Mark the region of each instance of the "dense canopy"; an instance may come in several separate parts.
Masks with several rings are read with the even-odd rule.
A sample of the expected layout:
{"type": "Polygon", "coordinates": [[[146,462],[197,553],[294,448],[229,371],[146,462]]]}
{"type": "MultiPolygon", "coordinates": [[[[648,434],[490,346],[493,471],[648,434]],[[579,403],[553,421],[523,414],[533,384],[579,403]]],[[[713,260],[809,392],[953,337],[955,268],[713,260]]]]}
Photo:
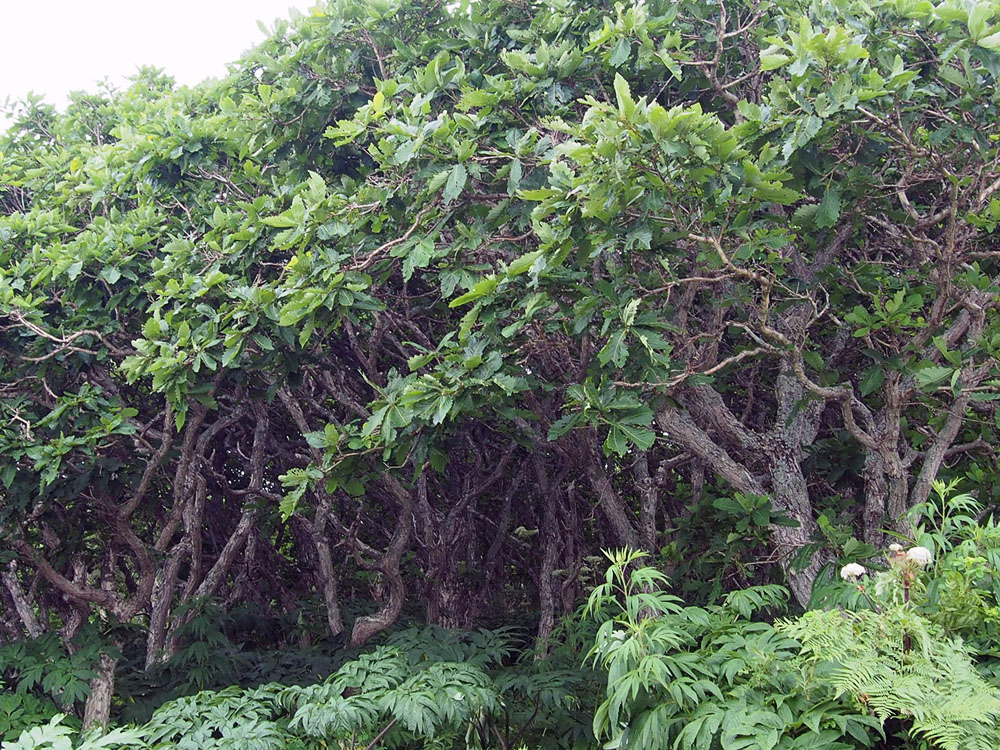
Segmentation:
{"type": "Polygon", "coordinates": [[[390,628],[418,621],[448,628],[517,625],[537,634],[536,655],[549,653],[555,627],[600,577],[602,548],[645,549],[693,603],[757,584],[786,583],[800,609],[836,575],[837,564],[874,555],[891,535],[914,536],[912,509],[930,500],[935,479],[964,479],[987,511],[996,500],[998,287],[1000,7],[988,2],[909,0],[551,2],[338,0],[278,27],[220,82],[178,89],[158,71],[145,69],[128,89],[109,96],[77,95],[65,113],[27,101],[0,145],[0,642],[63,644],[97,677],[61,706],[86,703],[88,721],[125,711],[114,695],[114,670],[136,690],[185,650],[194,628],[227,616],[251,651],[360,647],[390,628]]]}

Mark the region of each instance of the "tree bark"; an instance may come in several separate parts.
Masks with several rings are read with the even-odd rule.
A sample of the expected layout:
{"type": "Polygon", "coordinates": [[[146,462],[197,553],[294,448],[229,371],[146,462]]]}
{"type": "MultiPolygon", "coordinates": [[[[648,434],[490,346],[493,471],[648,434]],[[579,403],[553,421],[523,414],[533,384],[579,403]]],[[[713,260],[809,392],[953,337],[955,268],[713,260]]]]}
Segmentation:
{"type": "Polygon", "coordinates": [[[747,468],[739,463],[723,448],[711,439],[692,419],[690,415],[672,407],[665,407],[656,414],[657,422],[668,438],[692,453],[735,489],[746,494],[766,495],[764,486],[760,482],[747,468]]]}
{"type": "Polygon", "coordinates": [[[812,586],[824,560],[814,556],[802,569],[791,564],[796,552],[812,542],[816,529],[807,484],[801,470],[801,453],[815,438],[823,402],[801,405],[807,394],[785,365],[775,384],[778,401],[773,428],[764,435],[753,432],[739,422],[716,392],[705,386],[698,387],[697,392],[686,394],[687,410],[665,406],[656,416],[658,423],[669,439],[686,449],[737,491],[744,494],[771,497],[773,508],[786,514],[800,525],[794,528],[772,523],[769,533],[795,599],[804,606],[809,602],[812,586]],[[770,482],[769,488],[718,440],[708,433],[708,428],[715,435],[723,436],[732,449],[761,462],[770,482]],[[698,417],[697,423],[690,410],[698,417]]]}
{"type": "Polygon", "coordinates": [[[552,497],[548,493],[540,499],[545,504],[542,534],[544,547],[542,564],[539,573],[539,595],[540,613],[535,652],[535,660],[544,659],[548,654],[548,642],[555,624],[555,608],[556,604],[554,575],[559,551],[559,531],[552,497]]]}
{"type": "Polygon", "coordinates": [[[639,536],[608,476],[604,463],[602,452],[597,444],[596,435],[591,431],[584,457],[586,463],[585,471],[592,489],[597,497],[599,506],[613,534],[617,545],[634,549],[638,549],[641,545],[639,536]]]}
{"type": "Polygon", "coordinates": [[[633,475],[640,502],[639,524],[638,533],[641,547],[651,554],[656,554],[656,520],[659,503],[659,495],[654,479],[650,474],[648,458],[646,452],[641,452],[633,465],[633,475]]]}
{"type": "Polygon", "coordinates": [[[98,675],[90,681],[90,693],[85,704],[83,722],[84,729],[99,726],[106,729],[109,723],[111,702],[114,694],[116,659],[102,651],[96,671],[98,675]]]}
{"type": "Polygon", "coordinates": [[[768,450],[770,459],[774,509],[785,513],[799,524],[796,528],[775,524],[771,526],[771,536],[788,580],[790,590],[802,607],[808,604],[815,579],[824,562],[819,555],[814,554],[802,569],[792,564],[797,552],[814,541],[817,529],[808,494],[807,484],[798,459],[785,442],[769,441],[768,450]]]}
{"type": "Polygon", "coordinates": [[[863,513],[863,540],[877,549],[884,545],[884,536],[882,532],[888,502],[889,490],[884,463],[882,458],[877,451],[868,450],[866,456],[863,472],[865,495],[865,505],[863,513]]]}
{"type": "Polygon", "coordinates": [[[327,524],[330,512],[331,499],[327,493],[320,491],[313,523],[308,525],[309,533],[317,554],[318,569],[317,573],[327,614],[327,623],[331,635],[336,636],[345,631],[339,605],[339,597],[337,575],[333,565],[331,545],[327,536],[327,524]]]}
{"type": "Polygon", "coordinates": [[[151,598],[149,631],[147,635],[145,668],[149,669],[154,664],[167,661],[172,654],[167,647],[167,627],[180,567],[189,549],[188,540],[183,539],[171,551],[166,562],[157,573],[151,598]]]}
{"type": "Polygon", "coordinates": [[[30,638],[37,638],[43,634],[44,629],[20,584],[17,571],[17,562],[12,560],[2,574],[2,580],[14,604],[17,613],[30,638]]]}
{"type": "Polygon", "coordinates": [[[910,507],[925,502],[930,494],[933,482],[944,460],[947,450],[953,443],[964,422],[964,413],[970,402],[970,395],[964,394],[957,397],[948,410],[948,415],[942,428],[938,433],[925,455],[921,470],[910,494],[909,503],[910,507]]]}
{"type": "Polygon", "coordinates": [[[387,549],[370,567],[382,573],[388,589],[388,599],[383,607],[375,614],[360,617],[355,621],[350,640],[351,648],[362,646],[372,637],[392,625],[400,614],[405,596],[405,590],[400,568],[401,558],[409,543],[413,519],[413,502],[411,493],[392,477],[383,474],[382,481],[396,500],[398,515],[394,532],[387,549]]]}

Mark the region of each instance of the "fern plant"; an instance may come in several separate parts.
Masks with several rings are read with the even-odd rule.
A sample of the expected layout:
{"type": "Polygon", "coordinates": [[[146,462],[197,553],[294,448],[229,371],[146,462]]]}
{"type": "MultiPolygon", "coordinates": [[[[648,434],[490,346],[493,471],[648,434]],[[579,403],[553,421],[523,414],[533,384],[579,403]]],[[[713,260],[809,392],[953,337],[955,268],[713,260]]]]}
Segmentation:
{"type": "Polygon", "coordinates": [[[865,558],[852,555],[861,545],[849,539],[843,553],[849,564],[842,569],[857,568],[860,580],[848,586],[839,579],[821,583],[814,592],[814,602],[826,607],[857,611],[869,609],[879,612],[904,605],[913,610],[948,637],[959,639],[983,676],[1000,686],[1000,665],[996,645],[1000,637],[1000,527],[993,517],[982,519],[984,509],[970,494],[957,492],[957,482],[934,481],[931,499],[910,509],[908,519],[914,532],[912,540],[899,537],[907,545],[895,544],[884,551],[870,550],[865,558]],[[926,559],[917,564],[910,556],[916,552],[926,559]],[[913,543],[919,546],[904,549],[913,543]]]}
{"type": "Polygon", "coordinates": [[[934,482],[932,498],[910,510],[909,519],[917,545],[907,550],[895,543],[867,569],[855,562],[845,566],[840,575],[851,584],[840,583],[839,609],[808,612],[796,620],[777,623],[778,630],[803,644],[799,663],[813,670],[818,682],[825,683],[883,722],[895,718],[912,737],[917,737],[930,746],[945,748],[994,748],[1000,746],[1000,696],[995,649],[1000,613],[997,604],[1000,591],[1000,529],[993,520],[979,521],[983,509],[971,495],[957,492],[957,483],[934,482]]]}
{"type": "Polygon", "coordinates": [[[544,736],[545,716],[577,707],[571,694],[583,672],[516,663],[515,652],[531,653],[530,646],[514,628],[468,632],[428,628],[396,632],[387,643],[344,663],[322,682],[306,686],[272,683],[250,688],[233,686],[219,690],[208,690],[166,702],[142,726],[114,731],[105,738],[80,735],[77,727],[61,716],[46,725],[40,720],[9,747],[17,750],[134,747],[187,750],[259,750],[335,748],[345,750],[384,748],[485,748],[511,750],[529,742],[531,747],[570,749],[574,744],[544,736]]]}
{"type": "Polygon", "coordinates": [[[751,619],[768,611],[782,610],[788,593],[779,586],[755,587],[728,595],[721,603],[704,608],[687,606],[664,590],[668,579],[655,569],[639,567],[644,553],[621,551],[608,554],[611,562],[604,583],[595,589],[588,602],[588,610],[602,620],[592,655],[607,672],[606,696],[594,715],[594,733],[609,740],[606,747],[639,750],[680,749],[789,750],[793,748],[870,748],[881,732],[879,721],[836,699],[832,688],[806,680],[794,663],[800,645],[768,624],[751,619]]]}
{"type": "Polygon", "coordinates": [[[961,642],[946,635],[943,629],[907,605],[896,605],[880,611],[812,611],[795,620],[777,623],[777,631],[802,643],[802,651],[796,662],[813,670],[815,683],[830,685],[837,693],[849,696],[859,710],[873,713],[882,722],[894,717],[909,723],[910,733],[946,750],[991,750],[1000,746],[1000,691],[986,682],[976,669],[968,651],[961,642]]]}

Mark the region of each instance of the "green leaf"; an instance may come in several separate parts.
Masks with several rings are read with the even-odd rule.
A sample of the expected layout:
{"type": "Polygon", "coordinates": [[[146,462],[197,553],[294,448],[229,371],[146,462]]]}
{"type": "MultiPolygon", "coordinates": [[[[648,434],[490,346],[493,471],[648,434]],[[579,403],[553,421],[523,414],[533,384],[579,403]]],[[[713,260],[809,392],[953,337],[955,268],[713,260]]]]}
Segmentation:
{"type": "Polygon", "coordinates": [[[598,354],[598,358],[602,365],[606,365],[610,362],[614,362],[616,367],[622,367],[627,359],[628,349],[625,339],[626,332],[623,328],[612,334],[608,341],[598,354]]]}
{"type": "Polygon", "coordinates": [[[603,444],[604,452],[609,455],[612,454],[623,456],[628,452],[629,446],[625,433],[617,426],[613,426],[609,432],[603,444]]]}
{"type": "Polygon", "coordinates": [[[510,197],[516,195],[521,183],[523,168],[520,159],[515,158],[511,164],[508,176],[507,189],[507,193],[510,197]]]}
{"type": "Polygon", "coordinates": [[[881,366],[875,365],[867,369],[862,377],[859,387],[860,392],[864,397],[876,391],[880,387],[884,380],[884,370],[881,366]]]}
{"type": "Polygon", "coordinates": [[[453,300],[449,304],[450,308],[458,307],[478,299],[494,291],[499,283],[499,277],[493,276],[489,276],[484,278],[474,285],[469,291],[453,300]]]}
{"type": "Polygon", "coordinates": [[[653,430],[647,427],[624,423],[615,424],[616,429],[620,430],[627,440],[634,445],[641,451],[649,450],[653,445],[655,441],[655,434],[653,430]]]}
{"type": "Polygon", "coordinates": [[[522,274],[530,269],[538,259],[544,255],[544,250],[536,250],[523,255],[511,262],[507,269],[508,276],[516,276],[522,274]]]}
{"type": "Polygon", "coordinates": [[[451,203],[460,195],[465,186],[467,179],[467,170],[463,163],[457,163],[451,170],[443,194],[444,199],[446,203],[451,203]]]}
{"type": "Polygon", "coordinates": [[[424,238],[412,246],[409,251],[403,259],[402,272],[403,279],[408,281],[413,275],[415,269],[425,268],[433,257],[435,248],[434,242],[428,238],[424,238]]]}
{"type": "Polygon", "coordinates": [[[792,58],[787,55],[770,53],[771,54],[766,54],[762,53],[760,57],[761,63],[761,70],[765,72],[777,69],[789,62],[792,58]]]}
{"type": "Polygon", "coordinates": [[[951,367],[935,366],[930,366],[917,370],[914,374],[915,379],[922,389],[927,390],[932,389],[951,377],[955,369],[951,367]]]}
{"type": "Polygon", "coordinates": [[[754,187],[754,195],[763,200],[781,205],[789,205],[801,199],[801,194],[797,191],[784,187],[773,185],[765,184],[754,187]]]}
{"type": "Polygon", "coordinates": [[[974,41],[979,41],[984,35],[988,27],[987,25],[989,20],[993,15],[993,8],[991,3],[987,2],[977,2],[970,10],[967,24],[970,35],[974,41]]]}
{"type": "Polygon", "coordinates": [[[821,355],[814,351],[807,350],[803,352],[803,358],[806,363],[815,370],[820,371],[824,370],[825,364],[821,355]]]}
{"type": "Polygon", "coordinates": [[[981,47],[992,50],[1000,48],[1000,31],[980,38],[975,42],[981,47]]]}
{"type": "Polygon", "coordinates": [[[841,200],[840,195],[836,188],[832,187],[825,192],[825,194],[814,217],[814,221],[816,226],[821,229],[826,229],[835,225],[839,219],[841,208],[841,200]]]}
{"type": "Polygon", "coordinates": [[[628,60],[631,52],[631,44],[630,40],[624,37],[620,37],[612,48],[609,57],[609,61],[613,68],[618,68],[628,60]]]}
{"type": "Polygon", "coordinates": [[[434,353],[425,353],[423,354],[413,355],[408,360],[408,369],[413,372],[419,369],[434,359],[434,353]]]}
{"type": "Polygon", "coordinates": [[[636,105],[631,96],[630,87],[627,81],[621,75],[616,73],[614,80],[614,88],[618,103],[619,112],[622,117],[627,120],[631,120],[635,111],[636,105]]]}
{"type": "Polygon", "coordinates": [[[454,405],[454,400],[452,396],[448,395],[443,395],[438,400],[431,423],[435,425],[441,424],[451,411],[451,410],[454,405]]]}
{"type": "Polygon", "coordinates": [[[574,412],[564,416],[553,422],[548,431],[547,438],[550,441],[554,441],[566,434],[581,421],[582,416],[580,412],[574,412]]]}

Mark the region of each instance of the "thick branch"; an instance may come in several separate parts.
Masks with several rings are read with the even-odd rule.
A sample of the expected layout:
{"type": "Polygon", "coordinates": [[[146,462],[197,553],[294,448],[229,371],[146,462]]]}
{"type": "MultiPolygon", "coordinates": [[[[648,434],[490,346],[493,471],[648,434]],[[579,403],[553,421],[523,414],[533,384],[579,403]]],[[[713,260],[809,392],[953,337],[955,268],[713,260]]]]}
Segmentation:
{"type": "Polygon", "coordinates": [[[657,412],[656,419],[660,427],[671,441],[681,445],[704,462],[717,474],[737,490],[746,494],[763,495],[765,490],[762,484],[751,474],[747,468],[735,460],[691,419],[689,414],[670,407],[666,407],[657,412]]]}

